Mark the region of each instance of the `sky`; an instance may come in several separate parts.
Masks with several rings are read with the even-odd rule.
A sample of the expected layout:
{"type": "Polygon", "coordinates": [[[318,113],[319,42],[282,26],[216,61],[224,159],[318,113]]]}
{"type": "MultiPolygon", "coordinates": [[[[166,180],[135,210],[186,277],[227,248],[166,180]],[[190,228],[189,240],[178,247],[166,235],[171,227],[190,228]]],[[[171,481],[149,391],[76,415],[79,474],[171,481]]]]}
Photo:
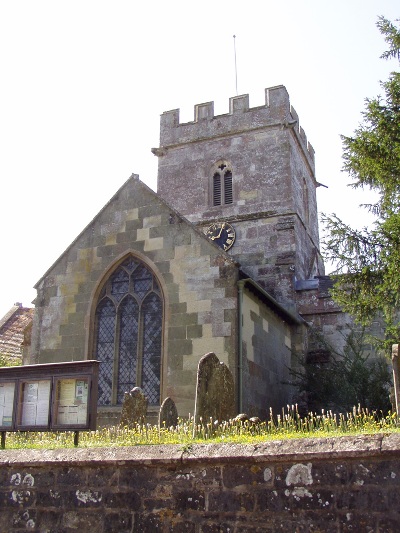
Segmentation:
{"type": "Polygon", "coordinates": [[[159,146],[159,117],[164,111],[180,108],[180,122],[192,121],[195,104],[214,100],[215,114],[228,113],[229,98],[238,94],[250,94],[250,107],[264,104],[264,88],[284,84],[307,136],[316,153],[316,179],[329,187],[317,189],[319,212],[336,214],[356,228],[370,223],[367,216],[358,206],[370,197],[348,187],[349,178],[342,170],[342,147],[340,135],[351,135],[361,122],[365,99],[382,93],[380,85],[398,65],[379,58],[387,46],[375,25],[380,14],[394,21],[400,17],[398,0],[251,0],[247,2],[234,0],[153,2],[88,0],[0,0],[0,319],[16,301],[28,307],[36,295],[34,285],[133,172],[156,191],[157,161],[150,148],[159,146]]]}

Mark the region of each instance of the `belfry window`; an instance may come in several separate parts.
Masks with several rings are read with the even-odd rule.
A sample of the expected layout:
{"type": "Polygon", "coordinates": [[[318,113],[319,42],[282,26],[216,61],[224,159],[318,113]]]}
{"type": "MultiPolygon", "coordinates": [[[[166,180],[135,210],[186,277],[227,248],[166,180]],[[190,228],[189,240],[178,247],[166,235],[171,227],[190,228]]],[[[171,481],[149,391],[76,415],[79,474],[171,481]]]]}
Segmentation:
{"type": "Polygon", "coordinates": [[[229,204],[233,204],[233,193],[232,172],[228,166],[224,162],[218,165],[216,170],[213,175],[212,191],[213,195],[212,202],[214,206],[229,204]]]}
{"type": "Polygon", "coordinates": [[[98,300],[95,316],[95,331],[94,358],[100,361],[99,380],[99,406],[122,405],[124,394],[136,386],[141,387],[148,398],[150,404],[159,404],[160,400],[161,340],[162,336],[162,305],[161,292],[156,279],[147,266],[135,258],[129,257],[110,276],[103,287],[98,300]]]}

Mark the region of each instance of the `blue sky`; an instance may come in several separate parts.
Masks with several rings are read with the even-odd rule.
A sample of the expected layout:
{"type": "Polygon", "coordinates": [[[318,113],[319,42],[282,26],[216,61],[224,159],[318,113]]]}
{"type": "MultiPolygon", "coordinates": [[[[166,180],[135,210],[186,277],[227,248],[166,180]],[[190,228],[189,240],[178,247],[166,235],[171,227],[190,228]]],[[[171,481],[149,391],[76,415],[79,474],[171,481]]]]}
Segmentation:
{"type": "Polygon", "coordinates": [[[194,104],[214,100],[216,114],[227,113],[229,97],[236,95],[233,38],[236,34],[238,94],[250,94],[250,106],[263,104],[265,87],[285,85],[308,138],[316,152],[317,179],[330,188],[318,188],[319,211],[334,212],[350,223],[360,226],[369,222],[358,206],[369,198],[346,187],[349,180],[341,171],[341,134],[350,135],[360,122],[365,98],[380,94],[379,80],[385,80],[397,64],[379,59],[386,46],[376,26],[378,16],[383,15],[393,20],[400,17],[399,3],[391,0],[322,0],[250,1],[152,2],[85,0],[55,1],[0,0],[0,128],[1,156],[0,226],[2,230],[0,270],[0,318],[17,300],[28,306],[35,296],[33,286],[64,250],[134,171],[152,188],[156,187],[157,161],[149,149],[159,144],[159,114],[170,109],[181,108],[181,121],[192,121],[194,104]]]}

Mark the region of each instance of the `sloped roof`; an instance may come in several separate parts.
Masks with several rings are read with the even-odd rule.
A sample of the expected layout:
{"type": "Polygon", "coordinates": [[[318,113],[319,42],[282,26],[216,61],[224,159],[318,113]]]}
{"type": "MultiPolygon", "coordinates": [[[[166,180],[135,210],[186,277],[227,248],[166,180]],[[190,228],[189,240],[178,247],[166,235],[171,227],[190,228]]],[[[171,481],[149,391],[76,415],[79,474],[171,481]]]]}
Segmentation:
{"type": "Polygon", "coordinates": [[[302,324],[307,325],[307,323],[297,312],[290,310],[278,302],[255,281],[249,277],[244,277],[238,282],[240,283],[256,296],[279,317],[286,322],[292,325],[300,325],[302,324]]]}
{"type": "Polygon", "coordinates": [[[30,332],[32,325],[34,309],[32,308],[23,307],[22,304],[16,303],[4,317],[0,321],[0,354],[13,359],[22,357],[22,345],[29,343],[30,337],[30,332]]]}
{"type": "Polygon", "coordinates": [[[78,235],[43,275],[33,287],[37,289],[42,281],[65,255],[68,251],[79,239],[86,232],[92,227],[95,222],[100,216],[127,187],[135,185],[133,186],[140,188],[161,205],[168,209],[173,217],[180,222],[188,225],[207,242],[211,246],[219,248],[219,253],[224,255],[227,260],[239,267],[239,263],[234,259],[215,243],[209,240],[202,231],[170,205],[166,201],[165,199],[143,182],[142,182],[137,174],[132,174],[129,179],[125,182],[90,222],[78,235]]]}

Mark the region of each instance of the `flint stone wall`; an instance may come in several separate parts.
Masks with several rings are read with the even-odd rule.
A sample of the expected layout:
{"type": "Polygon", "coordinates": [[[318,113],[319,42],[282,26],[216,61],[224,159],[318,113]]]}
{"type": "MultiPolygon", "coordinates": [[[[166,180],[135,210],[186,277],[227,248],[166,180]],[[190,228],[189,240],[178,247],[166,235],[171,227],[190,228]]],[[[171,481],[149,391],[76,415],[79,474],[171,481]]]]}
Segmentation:
{"type": "Polygon", "coordinates": [[[183,447],[179,445],[161,446],[144,446],[107,449],[5,450],[0,453],[0,532],[27,531],[64,533],[78,530],[96,532],[228,533],[267,532],[394,532],[400,530],[400,435],[384,435],[280,441],[251,445],[217,444],[183,447]]]}

